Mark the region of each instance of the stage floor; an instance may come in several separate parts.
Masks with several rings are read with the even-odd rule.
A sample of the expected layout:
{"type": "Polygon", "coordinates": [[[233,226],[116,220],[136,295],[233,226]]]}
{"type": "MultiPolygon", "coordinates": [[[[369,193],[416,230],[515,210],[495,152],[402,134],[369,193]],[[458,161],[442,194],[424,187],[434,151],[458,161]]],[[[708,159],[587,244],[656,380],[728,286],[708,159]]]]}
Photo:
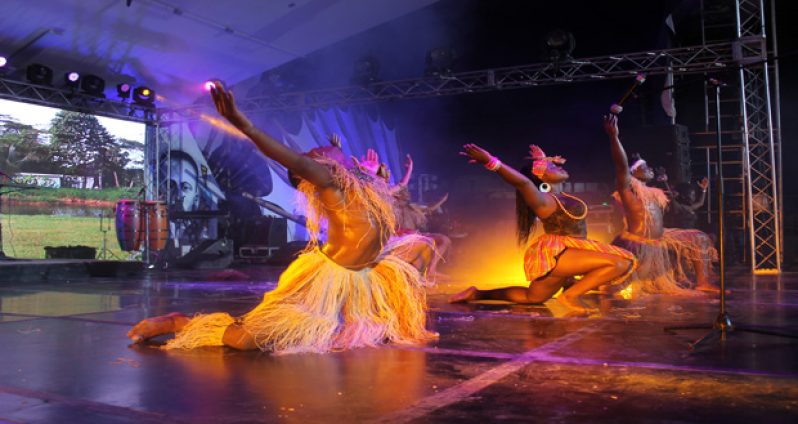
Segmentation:
{"type": "MultiPolygon", "coordinates": [[[[588,318],[573,318],[557,307],[496,304],[448,305],[446,296],[464,285],[445,284],[430,290],[430,326],[441,334],[439,341],[423,346],[389,346],[322,355],[311,354],[278,356],[213,348],[184,352],[164,352],[153,346],[131,346],[125,334],[133,323],[148,316],[177,311],[187,313],[223,310],[239,315],[257,303],[264,291],[273,288],[279,268],[249,268],[250,280],[225,281],[209,272],[157,273],[138,277],[78,279],[56,283],[0,283],[0,422],[51,423],[139,423],[162,422],[220,423],[285,422],[299,423],[406,422],[635,422],[798,422],[798,340],[738,333],[725,342],[691,354],[686,343],[703,334],[703,330],[665,334],[664,325],[713,322],[717,314],[718,300],[657,296],[635,301],[590,296],[602,314],[588,318]]],[[[736,323],[770,325],[798,333],[798,273],[754,278],[737,269],[728,278],[734,290],[728,308],[736,323]]]]}

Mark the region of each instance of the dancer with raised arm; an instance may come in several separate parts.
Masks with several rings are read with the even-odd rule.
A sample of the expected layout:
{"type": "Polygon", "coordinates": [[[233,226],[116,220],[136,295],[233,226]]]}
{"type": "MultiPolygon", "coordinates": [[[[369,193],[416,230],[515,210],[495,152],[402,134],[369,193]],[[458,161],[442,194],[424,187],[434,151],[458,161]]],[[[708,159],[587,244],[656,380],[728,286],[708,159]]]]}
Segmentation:
{"type": "Polygon", "coordinates": [[[394,221],[388,188],[383,180],[364,170],[346,157],[338,146],[319,147],[303,155],[293,151],[255,127],[236,107],[232,94],[217,82],[211,93],[218,112],[255,144],[263,154],[286,167],[308,202],[307,220],[312,243],[281,275],[276,289],[264,294],[262,302],[249,312],[237,318],[221,312],[189,317],[177,314],[147,319],[136,325],[127,335],[136,343],[162,334],[175,333],[175,337],[167,342],[165,349],[187,349],[205,346],[227,346],[243,350],[260,349],[279,353],[324,352],[376,345],[387,342],[413,343],[435,338],[436,334],[426,329],[426,302],[421,273],[414,267],[384,248],[393,233],[394,221]],[[327,223],[328,241],[320,246],[317,238],[323,220],[327,223]]]}
{"type": "Polygon", "coordinates": [[[636,260],[630,252],[620,248],[585,238],[587,234],[586,218],[588,211],[587,205],[578,197],[562,192],[562,184],[570,176],[561,166],[566,160],[558,156],[548,158],[538,146],[530,145],[530,156],[534,160],[529,175],[518,172],[475,144],[466,144],[461,154],[468,157],[471,163],[483,164],[488,170],[495,172],[505,181],[516,189],[516,203],[518,242],[523,245],[527,243],[537,220],[541,221],[545,233],[531,242],[526,251],[523,265],[530,285],[526,287],[518,286],[490,290],[482,290],[472,287],[451,297],[450,302],[462,302],[487,299],[508,301],[518,303],[541,303],[551,298],[564,284],[569,277],[581,275],[583,277],[565,290],[557,299],[560,303],[579,313],[591,312],[580,302],[580,296],[590,290],[600,286],[620,283],[626,279],[636,267],[636,260]]]}
{"type": "Polygon", "coordinates": [[[429,275],[432,280],[446,276],[438,272],[437,268],[440,261],[444,259],[451,246],[451,239],[446,234],[427,232],[429,216],[439,209],[448,199],[448,192],[432,205],[423,205],[412,202],[408,185],[413,169],[412,157],[408,154],[404,165],[405,173],[399,183],[390,188],[394,201],[394,209],[397,234],[402,235],[417,233],[434,241],[435,253],[432,257],[429,269],[429,275]]]}
{"type": "Polygon", "coordinates": [[[614,113],[604,117],[604,128],[610,139],[611,154],[614,163],[617,189],[614,196],[624,213],[625,221],[624,231],[613,241],[614,245],[621,247],[634,253],[640,263],[637,270],[631,279],[631,296],[643,294],[676,294],[687,295],[695,293],[679,285],[679,281],[685,276],[682,261],[689,266],[698,261],[702,263],[695,268],[699,289],[710,291],[717,290],[708,281],[706,276],[713,249],[706,245],[697,245],[693,243],[695,238],[691,230],[664,229],[663,216],[669,200],[663,190],[645,185],[654,178],[654,173],[643,158],[636,157],[630,166],[625,150],[619,139],[618,118],[614,113]],[[672,252],[676,257],[671,258],[672,252]]]}

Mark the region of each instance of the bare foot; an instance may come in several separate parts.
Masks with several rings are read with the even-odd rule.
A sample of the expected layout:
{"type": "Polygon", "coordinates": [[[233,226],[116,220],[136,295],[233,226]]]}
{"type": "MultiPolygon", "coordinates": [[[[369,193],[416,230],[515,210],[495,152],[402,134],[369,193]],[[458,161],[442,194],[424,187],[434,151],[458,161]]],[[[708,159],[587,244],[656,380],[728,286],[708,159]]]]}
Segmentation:
{"type": "Polygon", "coordinates": [[[598,310],[594,308],[588,308],[584,307],[578,299],[573,299],[563,293],[557,299],[560,304],[568,308],[577,313],[585,315],[592,313],[598,312],[598,310]]]}
{"type": "Polygon", "coordinates": [[[130,330],[127,335],[135,343],[139,343],[151,338],[164,334],[173,333],[183,327],[190,319],[183,314],[175,312],[165,315],[146,319],[141,321],[130,330]]]}
{"type": "Polygon", "coordinates": [[[468,302],[472,300],[476,300],[479,290],[474,286],[472,286],[467,289],[450,297],[449,303],[463,303],[468,302]]]}

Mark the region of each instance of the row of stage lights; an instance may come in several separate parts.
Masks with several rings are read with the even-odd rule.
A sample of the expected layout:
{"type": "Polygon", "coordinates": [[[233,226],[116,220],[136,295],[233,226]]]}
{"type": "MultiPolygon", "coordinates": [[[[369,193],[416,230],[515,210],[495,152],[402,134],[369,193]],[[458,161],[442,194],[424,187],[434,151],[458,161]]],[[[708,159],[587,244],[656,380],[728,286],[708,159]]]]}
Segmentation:
{"type": "MultiPolygon", "coordinates": [[[[80,90],[82,93],[99,98],[104,98],[105,80],[95,75],[82,75],[75,71],[71,71],[64,74],[64,86],[74,91],[80,90]]],[[[125,83],[121,83],[116,86],[117,91],[117,95],[123,102],[132,99],[134,103],[144,106],[152,106],[156,98],[154,90],[148,87],[141,86],[134,88],[129,84],[125,83]]],[[[52,86],[54,73],[52,69],[46,66],[39,64],[31,64],[27,66],[25,74],[28,81],[33,84],[48,86],[52,86]]],[[[0,70],[8,64],[8,59],[0,55],[0,70]]]]}

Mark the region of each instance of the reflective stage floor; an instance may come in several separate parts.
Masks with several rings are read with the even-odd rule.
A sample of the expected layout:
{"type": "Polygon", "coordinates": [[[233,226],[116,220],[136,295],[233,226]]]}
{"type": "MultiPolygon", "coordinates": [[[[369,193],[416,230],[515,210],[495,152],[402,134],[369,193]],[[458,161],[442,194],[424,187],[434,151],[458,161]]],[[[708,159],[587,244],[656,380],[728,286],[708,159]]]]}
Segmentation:
{"type": "MultiPolygon", "coordinates": [[[[232,282],[210,272],[155,273],[138,277],[80,278],[59,282],[0,283],[0,350],[0,423],[140,423],[163,422],[220,423],[282,422],[292,423],[413,422],[421,423],[484,422],[798,422],[798,340],[735,332],[725,344],[713,343],[698,352],[688,352],[687,343],[705,333],[701,330],[666,333],[662,327],[675,324],[712,323],[717,315],[718,300],[659,296],[633,301],[591,295],[588,300],[601,308],[601,314],[587,318],[570,317],[555,305],[523,306],[500,304],[448,305],[445,298],[465,285],[446,283],[430,290],[430,326],[440,333],[440,340],[423,346],[389,346],[322,355],[311,354],[278,356],[213,348],[184,352],[164,352],[155,345],[131,346],[125,335],[132,324],[148,316],[177,311],[187,313],[223,310],[239,315],[255,305],[264,291],[273,288],[279,268],[248,268],[249,277],[232,282]]],[[[728,278],[733,290],[728,309],[736,323],[771,326],[798,333],[798,273],[754,278],[736,269],[728,278]]]]}

